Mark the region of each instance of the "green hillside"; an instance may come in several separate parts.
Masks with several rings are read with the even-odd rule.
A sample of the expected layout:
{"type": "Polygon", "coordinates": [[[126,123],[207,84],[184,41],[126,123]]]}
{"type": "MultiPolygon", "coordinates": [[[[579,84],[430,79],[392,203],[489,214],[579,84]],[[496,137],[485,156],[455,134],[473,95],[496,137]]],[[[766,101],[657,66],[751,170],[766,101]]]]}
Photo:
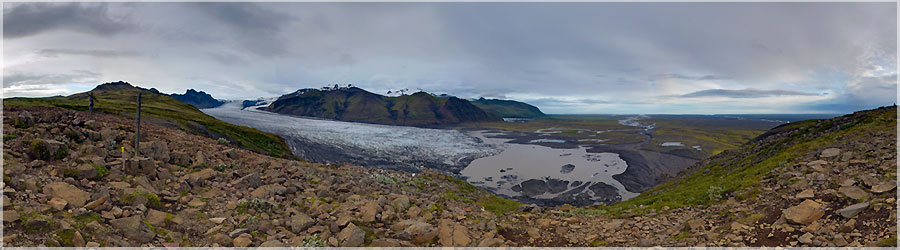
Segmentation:
{"type": "MultiPolygon", "coordinates": [[[[649,190],[632,199],[603,208],[617,211],[652,208],[657,210],[663,207],[675,208],[684,206],[709,205],[723,195],[730,195],[738,199],[753,199],[762,187],[761,180],[772,179],[780,179],[779,174],[786,172],[782,168],[794,166],[820,151],[832,147],[855,148],[850,153],[866,156],[875,155],[871,149],[865,149],[868,141],[885,139],[896,140],[897,113],[896,105],[873,110],[861,111],[852,114],[830,119],[804,121],[786,124],[772,129],[737,149],[724,151],[683,172],[673,179],[649,190]]],[[[890,153],[883,156],[896,155],[896,147],[890,153]]]]}
{"type": "Polygon", "coordinates": [[[424,126],[480,121],[499,121],[500,117],[491,114],[477,107],[468,101],[453,97],[436,97],[423,92],[395,97],[390,97],[378,95],[359,88],[354,87],[325,91],[314,89],[306,89],[282,96],[265,109],[271,112],[292,115],[318,117],[337,120],[393,125],[424,126]]]}
{"type": "MultiPolygon", "coordinates": [[[[198,134],[213,138],[224,138],[237,145],[254,151],[274,156],[288,158],[294,157],[289,147],[281,137],[252,128],[230,124],[219,120],[203,113],[195,107],[180,101],[170,96],[160,93],[154,89],[149,90],[135,87],[125,82],[113,82],[100,85],[91,91],[96,99],[93,111],[133,117],[136,110],[136,99],[137,93],[142,93],[142,117],[161,118],[176,125],[182,129],[198,134]]],[[[82,111],[88,111],[88,103],[87,92],[64,96],[60,96],[41,98],[10,98],[4,99],[4,105],[22,106],[58,107],[82,111]]]]}
{"type": "Polygon", "coordinates": [[[504,118],[536,118],[545,116],[545,114],[536,107],[526,103],[510,100],[488,99],[480,98],[471,102],[471,103],[484,110],[504,118]]]}

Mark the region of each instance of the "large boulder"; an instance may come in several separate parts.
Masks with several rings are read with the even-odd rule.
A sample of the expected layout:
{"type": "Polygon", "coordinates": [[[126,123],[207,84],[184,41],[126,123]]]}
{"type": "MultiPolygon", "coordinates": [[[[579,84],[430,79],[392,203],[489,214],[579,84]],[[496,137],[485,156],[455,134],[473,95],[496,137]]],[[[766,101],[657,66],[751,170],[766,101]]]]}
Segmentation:
{"type": "Polygon", "coordinates": [[[90,198],[90,193],[85,192],[77,187],[64,182],[53,182],[43,187],[43,193],[52,197],[58,197],[66,201],[70,206],[74,208],[78,208],[84,206],[90,198]]]}
{"type": "Polygon", "coordinates": [[[442,219],[440,223],[438,230],[439,243],[445,247],[455,246],[456,247],[463,247],[467,246],[472,243],[472,241],[467,234],[468,230],[463,226],[455,222],[446,219],[442,219]]]}
{"type": "Polygon", "coordinates": [[[48,160],[61,159],[66,156],[67,149],[64,143],[54,140],[49,140],[37,139],[32,141],[28,151],[28,155],[33,159],[48,160]]]}
{"type": "Polygon", "coordinates": [[[187,176],[188,183],[195,187],[198,186],[202,186],[203,182],[204,181],[211,178],[215,176],[218,172],[212,169],[203,169],[197,172],[192,173],[188,175],[187,176]]]}
{"type": "Polygon", "coordinates": [[[107,143],[116,141],[118,136],[118,132],[108,127],[104,127],[100,132],[102,140],[106,142],[107,143]]]}
{"type": "Polygon", "coordinates": [[[258,174],[252,173],[251,173],[237,180],[232,183],[233,184],[239,189],[243,189],[244,190],[251,187],[254,188],[258,188],[261,184],[262,183],[260,178],[258,174]]]}
{"type": "Polygon", "coordinates": [[[397,232],[397,236],[401,239],[408,240],[419,243],[428,242],[436,236],[436,232],[434,227],[430,224],[414,220],[408,219],[409,220],[404,220],[393,225],[391,229],[397,232]]]}
{"type": "Polygon", "coordinates": [[[80,164],[74,169],[76,174],[79,179],[89,179],[97,177],[99,173],[98,173],[97,169],[92,165],[90,164],[80,164]]]}
{"type": "Polygon", "coordinates": [[[373,222],[375,221],[380,208],[377,203],[373,202],[366,202],[366,204],[361,208],[360,209],[361,217],[361,221],[366,223],[373,222]]]}
{"type": "Polygon", "coordinates": [[[144,156],[149,157],[155,160],[165,162],[169,162],[170,159],[169,150],[166,142],[160,141],[150,141],[152,142],[142,143],[141,146],[141,154],[144,156]]]}
{"type": "Polygon", "coordinates": [[[336,235],[338,241],[338,245],[342,247],[358,247],[362,246],[365,241],[365,231],[359,228],[354,224],[351,223],[336,235]]]}
{"type": "Polygon", "coordinates": [[[170,163],[178,165],[184,167],[189,167],[191,163],[191,159],[190,155],[182,151],[172,151],[170,155],[170,163]]]}
{"type": "Polygon", "coordinates": [[[14,222],[18,220],[19,220],[20,217],[17,211],[15,210],[5,210],[2,212],[3,218],[3,222],[8,223],[14,222]]]}
{"type": "Polygon", "coordinates": [[[795,224],[806,225],[811,223],[815,221],[824,216],[825,212],[822,208],[823,206],[815,201],[809,200],[804,200],[801,204],[787,208],[788,209],[783,210],[783,214],[786,220],[791,223],[795,224]]]}
{"type": "Polygon", "coordinates": [[[140,175],[149,176],[156,176],[157,166],[156,162],[152,159],[147,157],[135,157],[127,160],[125,169],[125,173],[129,175],[140,176],[140,175]]]}
{"type": "Polygon", "coordinates": [[[872,192],[878,194],[884,193],[893,190],[897,187],[897,183],[892,181],[889,181],[884,183],[873,185],[871,189],[872,192]]]}
{"type": "Polygon", "coordinates": [[[142,244],[152,241],[155,236],[155,234],[147,225],[143,223],[140,216],[132,216],[129,217],[111,220],[110,223],[115,229],[123,233],[124,236],[130,240],[132,240],[142,244]]]}
{"type": "Polygon", "coordinates": [[[169,214],[154,209],[150,209],[147,213],[146,218],[147,222],[156,227],[165,226],[166,224],[166,218],[170,216],[169,214]]]}
{"type": "Polygon", "coordinates": [[[844,186],[839,189],[839,192],[845,196],[855,200],[864,199],[869,197],[869,195],[870,194],[856,186],[844,186]]]}
{"type": "Polygon", "coordinates": [[[409,197],[405,195],[399,195],[399,196],[391,201],[391,205],[395,207],[400,211],[404,210],[409,207],[410,203],[409,197]]]}
{"type": "Polygon", "coordinates": [[[823,150],[820,156],[822,158],[829,158],[834,157],[840,155],[841,151],[840,149],[836,148],[830,148],[823,150]]]}
{"type": "Polygon", "coordinates": [[[302,232],[314,224],[315,224],[315,220],[311,218],[307,215],[303,213],[299,213],[294,215],[290,218],[290,223],[291,231],[295,233],[300,233],[302,232]]]}
{"type": "Polygon", "coordinates": [[[29,127],[34,124],[34,119],[31,113],[27,111],[23,111],[19,113],[14,122],[15,123],[14,125],[18,127],[29,127]]]}
{"type": "Polygon", "coordinates": [[[251,196],[254,198],[265,198],[272,194],[283,194],[287,189],[287,188],[279,184],[268,184],[270,185],[265,185],[258,188],[251,192],[251,196]]]}

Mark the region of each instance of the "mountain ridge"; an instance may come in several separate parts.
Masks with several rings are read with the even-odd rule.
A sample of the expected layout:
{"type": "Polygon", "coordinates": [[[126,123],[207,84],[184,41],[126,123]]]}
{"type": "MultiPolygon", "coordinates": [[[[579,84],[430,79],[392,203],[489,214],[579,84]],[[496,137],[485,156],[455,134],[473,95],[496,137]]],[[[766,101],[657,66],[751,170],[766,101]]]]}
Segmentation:
{"type": "Polygon", "coordinates": [[[471,101],[474,105],[484,110],[495,114],[504,118],[538,118],[546,115],[538,108],[532,105],[526,103],[513,100],[489,99],[483,97],[472,101],[471,101]]]}
{"type": "Polygon", "coordinates": [[[199,91],[192,89],[187,89],[185,94],[180,94],[174,93],[169,95],[183,102],[191,105],[200,109],[209,108],[213,108],[218,107],[224,104],[226,102],[214,98],[209,94],[203,91],[199,91]]]}
{"type": "Polygon", "coordinates": [[[436,97],[424,92],[419,92],[409,95],[391,97],[375,94],[356,87],[325,90],[313,89],[303,89],[282,96],[265,108],[266,111],[283,114],[316,117],[346,121],[393,125],[418,126],[430,126],[468,122],[493,121],[499,121],[500,117],[489,113],[479,108],[468,101],[454,97],[436,97]]]}

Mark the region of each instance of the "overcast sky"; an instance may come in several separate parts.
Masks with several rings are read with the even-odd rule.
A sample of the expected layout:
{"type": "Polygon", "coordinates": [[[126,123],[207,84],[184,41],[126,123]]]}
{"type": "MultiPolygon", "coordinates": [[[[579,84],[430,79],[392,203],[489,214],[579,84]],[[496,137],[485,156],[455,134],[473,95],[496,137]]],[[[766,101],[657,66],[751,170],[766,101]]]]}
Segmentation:
{"type": "Polygon", "coordinates": [[[3,97],[66,95],[89,90],[99,83],[120,80],[169,93],[195,88],[221,99],[246,99],[276,96],[302,88],[351,83],[376,93],[407,88],[468,98],[482,97],[512,99],[528,102],[550,113],[843,113],[896,103],[897,96],[897,8],[895,3],[104,3],[3,3],[3,97]]]}

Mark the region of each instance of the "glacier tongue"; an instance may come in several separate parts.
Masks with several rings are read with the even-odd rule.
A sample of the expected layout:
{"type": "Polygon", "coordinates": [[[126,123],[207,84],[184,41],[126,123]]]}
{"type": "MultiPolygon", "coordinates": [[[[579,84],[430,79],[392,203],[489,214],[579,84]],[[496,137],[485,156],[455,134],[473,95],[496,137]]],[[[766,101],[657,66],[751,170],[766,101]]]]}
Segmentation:
{"type": "Polygon", "coordinates": [[[203,112],[221,120],[234,124],[252,127],[283,136],[295,155],[310,161],[323,163],[346,162],[365,166],[394,169],[415,170],[425,167],[440,170],[449,173],[458,173],[474,159],[499,153],[501,149],[494,145],[483,143],[478,139],[455,130],[433,129],[399,126],[381,125],[338,121],[282,115],[248,108],[242,110],[240,102],[231,102],[216,108],[202,110],[203,112]]]}

